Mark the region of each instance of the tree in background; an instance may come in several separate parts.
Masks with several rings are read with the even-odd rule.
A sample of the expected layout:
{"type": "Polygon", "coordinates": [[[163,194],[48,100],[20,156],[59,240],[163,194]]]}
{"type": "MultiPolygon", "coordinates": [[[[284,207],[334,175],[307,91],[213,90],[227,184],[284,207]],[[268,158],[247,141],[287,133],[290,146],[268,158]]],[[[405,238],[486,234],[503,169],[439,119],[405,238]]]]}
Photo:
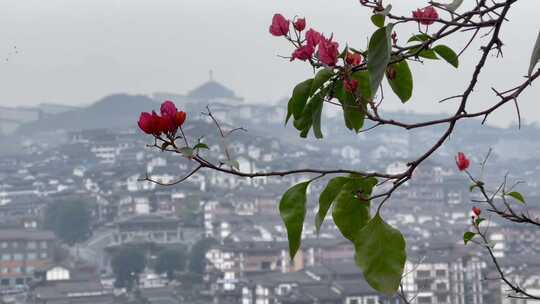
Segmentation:
{"type": "Polygon", "coordinates": [[[142,249],[129,246],[123,246],[114,255],[111,264],[115,278],[115,287],[121,288],[125,288],[130,291],[131,291],[138,282],[139,275],[142,273],[146,266],[146,259],[144,251],[142,249]]]}
{"type": "Polygon", "coordinates": [[[91,215],[89,210],[83,203],[68,201],[58,201],[47,206],[45,213],[44,226],[45,228],[53,231],[62,242],[70,246],[84,242],[91,236],[91,215]]]}
{"type": "Polygon", "coordinates": [[[204,238],[195,243],[192,248],[190,252],[189,263],[189,268],[190,272],[197,274],[203,274],[205,270],[206,266],[206,258],[205,256],[207,252],[212,245],[216,244],[216,240],[211,238],[204,238]]]}
{"type": "Polygon", "coordinates": [[[186,264],[186,254],[183,249],[175,248],[169,248],[161,251],[158,255],[156,263],[154,267],[155,272],[161,274],[166,273],[168,281],[173,281],[175,272],[180,272],[185,270],[186,264]]]}

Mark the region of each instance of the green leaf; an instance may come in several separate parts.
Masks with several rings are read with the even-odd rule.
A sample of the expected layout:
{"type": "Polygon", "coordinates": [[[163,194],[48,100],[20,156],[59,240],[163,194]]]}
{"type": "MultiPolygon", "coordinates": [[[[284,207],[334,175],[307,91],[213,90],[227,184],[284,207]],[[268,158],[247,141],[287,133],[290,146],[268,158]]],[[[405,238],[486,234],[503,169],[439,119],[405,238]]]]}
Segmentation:
{"type": "Polygon", "coordinates": [[[444,45],[438,45],[433,48],[433,49],[436,53],[446,61],[456,68],[458,68],[459,64],[459,60],[457,55],[453,50],[448,47],[444,45]]]}
{"type": "Polygon", "coordinates": [[[533,50],[531,57],[530,64],[528,72],[529,77],[532,73],[536,65],[540,59],[540,30],[535,44],[533,50]]]}
{"type": "Polygon", "coordinates": [[[479,218],[475,219],[475,225],[478,226],[486,219],[483,218],[479,218]]]}
{"type": "Polygon", "coordinates": [[[393,24],[389,24],[385,27],[380,28],[370,37],[368,52],[368,63],[367,63],[370,79],[370,85],[371,93],[375,94],[384,76],[387,66],[390,61],[392,47],[391,40],[391,35],[393,27],[393,24]]]}
{"type": "Polygon", "coordinates": [[[295,86],[293,90],[293,94],[288,103],[288,110],[285,124],[286,124],[292,115],[295,119],[299,119],[306,105],[311,89],[312,84],[314,80],[312,79],[308,79],[295,86]]]}
{"type": "Polygon", "coordinates": [[[240,165],[238,161],[236,160],[225,160],[227,161],[223,161],[222,164],[225,165],[230,166],[228,167],[235,168],[237,170],[241,169],[240,168],[240,165]]]}
{"type": "Polygon", "coordinates": [[[303,226],[306,213],[306,193],[308,185],[312,181],[306,181],[298,184],[292,187],[285,192],[282,197],[279,206],[280,215],[286,227],[288,237],[290,258],[293,259],[300,246],[303,226]]]}
{"type": "Polygon", "coordinates": [[[344,116],[345,124],[348,129],[357,132],[362,129],[366,112],[362,109],[362,105],[357,104],[352,94],[344,90],[342,79],[336,82],[335,96],[341,104],[344,116]]]}
{"type": "Polygon", "coordinates": [[[311,85],[310,95],[308,96],[312,96],[317,90],[321,89],[324,85],[334,74],[332,70],[324,68],[325,69],[322,69],[316,74],[312,84],[311,85]]]}
{"type": "Polygon", "coordinates": [[[465,232],[463,236],[464,244],[467,245],[467,243],[471,241],[475,236],[476,234],[472,232],[468,231],[466,232],[465,232]]]}
{"type": "Polygon", "coordinates": [[[192,158],[194,156],[195,152],[193,148],[185,147],[183,147],[179,149],[179,151],[181,154],[183,156],[187,158],[192,158]]]}
{"type": "Polygon", "coordinates": [[[360,232],[355,245],[355,259],[357,264],[362,270],[365,278],[371,287],[382,293],[389,294],[393,294],[398,290],[403,273],[406,260],[406,256],[405,239],[399,231],[388,224],[377,213],[366,225],[360,232]]]}
{"type": "Polygon", "coordinates": [[[471,192],[476,188],[480,186],[476,183],[472,184],[469,186],[469,191],[471,192]]]}
{"type": "Polygon", "coordinates": [[[320,121],[322,113],[323,101],[324,103],[322,91],[310,98],[301,115],[300,119],[294,121],[293,125],[300,131],[300,136],[304,138],[307,136],[311,127],[314,127],[314,133],[317,138],[322,138],[322,133],[320,129],[320,121]]]}
{"type": "Polygon", "coordinates": [[[324,220],[331,205],[341,190],[343,186],[346,182],[350,180],[349,178],[345,177],[335,177],[328,182],[325,188],[322,192],[319,198],[319,209],[316,215],[315,220],[315,226],[318,235],[321,226],[324,220]]]}
{"type": "Polygon", "coordinates": [[[374,25],[380,28],[384,27],[385,20],[385,16],[381,14],[375,14],[371,16],[371,20],[374,25]]]}
{"type": "Polygon", "coordinates": [[[439,59],[436,53],[431,49],[423,49],[423,50],[419,52],[417,56],[428,59],[437,60],[439,59]]]}
{"type": "Polygon", "coordinates": [[[378,181],[374,178],[350,178],[342,187],[335,199],[332,212],[332,216],[336,225],[339,229],[342,235],[353,242],[358,238],[360,231],[370,219],[370,201],[366,199],[371,196],[372,190],[378,181]]]}
{"type": "Polygon", "coordinates": [[[394,92],[400,99],[404,103],[408,101],[411,98],[413,89],[413,81],[412,74],[409,68],[408,64],[406,60],[401,61],[396,63],[389,66],[395,70],[395,78],[391,80],[387,76],[387,79],[391,87],[394,92]]]}
{"type": "Polygon", "coordinates": [[[200,143],[196,144],[193,148],[194,149],[209,149],[208,145],[204,143],[200,143]]]}
{"type": "Polygon", "coordinates": [[[426,34],[422,33],[423,34],[418,34],[413,36],[407,41],[408,43],[413,42],[423,42],[428,40],[432,37],[426,34]]]}
{"type": "Polygon", "coordinates": [[[515,191],[505,194],[513,198],[519,202],[523,204],[525,204],[525,200],[522,194],[518,192],[515,191]]]}
{"type": "Polygon", "coordinates": [[[445,5],[448,10],[452,12],[454,12],[462,5],[463,1],[464,0],[454,0],[450,3],[445,5]]]}

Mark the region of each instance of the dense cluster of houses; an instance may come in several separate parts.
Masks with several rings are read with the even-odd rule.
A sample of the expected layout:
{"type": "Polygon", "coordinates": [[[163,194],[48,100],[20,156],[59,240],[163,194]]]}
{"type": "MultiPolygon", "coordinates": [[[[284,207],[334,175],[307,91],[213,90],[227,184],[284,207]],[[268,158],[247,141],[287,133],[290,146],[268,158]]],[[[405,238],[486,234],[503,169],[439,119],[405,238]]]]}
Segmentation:
{"type": "MultiPolygon", "coordinates": [[[[180,185],[166,187],[140,180],[146,177],[169,184],[193,169],[193,164],[175,155],[145,148],[148,140],[133,128],[110,130],[102,129],[65,132],[62,144],[51,147],[31,145],[16,155],[0,157],[0,303],[96,303],[136,303],[141,296],[151,303],[234,303],[251,304],[326,303],[347,304],[404,303],[400,296],[380,295],[369,287],[353,261],[354,246],[340,235],[331,218],[327,219],[320,233],[316,233],[313,219],[317,209],[317,196],[324,186],[322,182],[311,186],[302,246],[294,260],[289,259],[286,232],[278,215],[277,206],[281,195],[288,187],[308,176],[273,178],[242,179],[212,171],[200,171],[180,185]],[[129,244],[150,244],[191,247],[201,239],[215,240],[204,254],[205,264],[199,302],[189,302],[177,294],[183,283],[171,284],[149,268],[140,278],[137,297],[127,297],[114,287],[110,263],[112,248],[129,244]],[[87,206],[91,210],[93,234],[90,239],[74,248],[63,245],[52,232],[43,229],[44,213],[48,205],[59,200],[67,200],[87,206]]],[[[427,161],[415,174],[414,179],[397,192],[383,212],[386,219],[405,234],[409,254],[403,284],[403,296],[418,304],[465,304],[522,303],[504,297],[505,287],[501,285],[487,256],[480,248],[463,244],[462,235],[469,225],[472,194],[466,179],[453,169],[450,148],[444,148],[439,157],[449,157],[449,162],[427,161]]],[[[406,167],[406,161],[422,144],[418,136],[388,131],[371,136],[344,137],[332,136],[325,144],[312,140],[294,144],[294,132],[273,132],[284,116],[282,106],[257,106],[244,104],[234,93],[215,82],[209,82],[185,96],[173,96],[193,112],[205,109],[196,99],[215,104],[214,114],[228,127],[257,120],[248,127],[249,133],[232,135],[225,145],[245,172],[275,170],[293,167],[335,167],[352,166],[396,173],[406,167]]],[[[540,249],[540,235],[533,230],[492,220],[489,234],[495,253],[513,279],[532,292],[540,289],[540,258],[534,254],[540,249]]],[[[193,117],[184,131],[203,136],[209,147],[206,156],[216,162],[223,158],[224,144],[218,140],[211,122],[204,117],[193,117]]],[[[533,183],[524,186],[532,202],[537,192],[537,185],[533,183]]],[[[531,175],[540,171],[534,164],[524,174],[531,175]]],[[[332,123],[324,127],[327,133],[338,132],[332,123]]]]}

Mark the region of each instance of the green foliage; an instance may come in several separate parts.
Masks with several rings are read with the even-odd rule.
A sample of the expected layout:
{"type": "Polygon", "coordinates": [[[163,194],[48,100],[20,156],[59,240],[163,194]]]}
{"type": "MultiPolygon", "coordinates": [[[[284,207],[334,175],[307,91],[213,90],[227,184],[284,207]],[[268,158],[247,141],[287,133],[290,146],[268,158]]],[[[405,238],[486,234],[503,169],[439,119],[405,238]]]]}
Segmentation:
{"type": "Polygon", "coordinates": [[[365,226],[359,233],[355,246],[356,253],[355,258],[357,264],[362,270],[365,278],[372,288],[380,292],[387,294],[394,294],[398,289],[403,274],[406,257],[405,240],[400,232],[386,223],[377,213],[365,226]]]}
{"type": "Polygon", "coordinates": [[[418,34],[414,35],[408,39],[407,43],[414,42],[423,42],[428,40],[432,37],[426,34],[422,33],[420,34],[418,34]]]}
{"type": "Polygon", "coordinates": [[[320,132],[320,121],[322,112],[323,102],[323,94],[320,92],[310,98],[301,115],[301,117],[297,120],[295,120],[293,124],[296,129],[300,131],[300,136],[303,138],[307,137],[309,131],[313,126],[315,135],[318,138],[322,138],[322,132],[320,132]]]}
{"type": "Polygon", "coordinates": [[[349,181],[349,178],[339,176],[341,177],[336,177],[330,180],[325,188],[319,197],[319,209],[316,215],[315,222],[316,230],[318,234],[322,224],[327,214],[327,213],[336,197],[342,189],[343,185],[349,181]]]}
{"type": "Polygon", "coordinates": [[[309,96],[313,96],[317,91],[317,90],[321,89],[326,82],[334,75],[334,72],[328,69],[320,69],[315,76],[312,83],[309,96]]]}
{"type": "Polygon", "coordinates": [[[384,27],[385,21],[385,16],[382,14],[375,14],[371,16],[371,20],[374,25],[380,28],[384,27]]]}
{"type": "Polygon", "coordinates": [[[159,253],[156,263],[154,268],[156,272],[161,274],[166,273],[168,280],[174,280],[174,272],[179,272],[184,270],[186,265],[186,254],[184,250],[180,249],[171,248],[169,249],[165,249],[159,253]]]}
{"type": "Polygon", "coordinates": [[[393,24],[389,24],[385,27],[379,28],[370,38],[368,50],[368,63],[367,63],[370,79],[370,85],[371,93],[374,94],[377,90],[384,76],[387,66],[390,61],[392,45],[391,42],[391,35],[393,28],[393,24]]]}
{"type": "Polygon", "coordinates": [[[539,31],[537,39],[532,52],[531,57],[528,73],[529,77],[531,75],[536,65],[540,59],[540,31],[539,31]]]}
{"type": "Polygon", "coordinates": [[[292,115],[295,120],[300,119],[302,113],[309,97],[313,80],[314,79],[308,79],[303,82],[299,83],[293,90],[293,94],[288,103],[288,111],[286,121],[286,124],[292,115]]]}
{"type": "Polygon", "coordinates": [[[444,45],[438,45],[433,48],[433,51],[450,64],[456,68],[458,68],[459,64],[459,59],[457,55],[453,50],[448,47],[444,45]]]}
{"type": "Polygon", "coordinates": [[[463,1],[464,0],[453,0],[451,3],[443,5],[449,10],[449,11],[454,12],[462,5],[463,1]]]}
{"type": "Polygon", "coordinates": [[[332,213],[333,220],[343,236],[352,241],[355,242],[360,234],[360,231],[370,219],[370,202],[368,199],[371,195],[373,188],[378,181],[374,178],[348,178],[348,181],[343,185],[335,198],[332,213]]]}
{"type": "Polygon", "coordinates": [[[515,199],[517,201],[523,204],[525,204],[525,200],[522,194],[518,192],[514,191],[513,192],[507,193],[506,194],[506,195],[511,197],[515,199]]]}
{"type": "Polygon", "coordinates": [[[406,60],[402,60],[389,66],[389,68],[394,69],[395,73],[395,77],[392,79],[390,79],[387,74],[387,79],[393,91],[400,99],[404,103],[408,101],[411,98],[413,89],[413,81],[412,74],[409,68],[408,64],[406,60]]]}
{"type": "Polygon", "coordinates": [[[195,243],[191,249],[190,254],[189,260],[189,264],[188,264],[190,272],[197,274],[204,274],[206,266],[206,259],[205,255],[212,245],[216,244],[216,240],[209,238],[204,238],[195,243]]]}
{"type": "MultiPolygon", "coordinates": [[[[336,82],[336,86],[334,94],[342,106],[343,113],[346,127],[350,130],[354,130],[356,132],[360,131],[363,127],[365,116],[364,104],[358,104],[355,99],[353,95],[349,92],[344,91],[343,82],[340,80],[336,82]]],[[[368,74],[365,72],[353,74],[353,78],[358,77],[360,74],[365,75],[367,79],[359,80],[359,86],[363,83],[360,81],[364,81],[363,84],[368,84],[369,82],[368,74]]]]}
{"type": "Polygon", "coordinates": [[[140,273],[142,273],[146,266],[146,260],[144,251],[142,249],[129,246],[121,247],[121,248],[113,257],[111,264],[115,278],[115,286],[121,288],[126,288],[131,291],[137,281],[138,283],[138,277],[140,273]]]}
{"type": "Polygon", "coordinates": [[[193,149],[209,149],[208,145],[204,143],[199,142],[199,143],[194,146],[193,149]]]}
{"type": "Polygon", "coordinates": [[[300,247],[303,225],[306,213],[306,193],[308,185],[311,181],[303,182],[296,185],[287,190],[283,195],[279,204],[279,209],[282,220],[283,220],[287,230],[289,245],[289,253],[292,260],[300,247]]]}
{"type": "Polygon", "coordinates": [[[89,210],[84,203],[80,202],[62,201],[58,201],[47,206],[45,213],[44,227],[47,229],[52,230],[59,239],[66,244],[71,246],[86,241],[91,235],[91,215],[89,210]]]}
{"type": "MultiPolygon", "coordinates": [[[[436,53],[431,49],[422,49],[418,54],[417,56],[420,57],[428,59],[436,60],[440,60],[439,59],[436,53]]],[[[414,49],[413,52],[414,53],[418,52],[418,49],[414,49]]]]}
{"type": "Polygon", "coordinates": [[[466,232],[465,232],[463,236],[464,244],[467,245],[476,235],[475,233],[468,231],[466,232]]]}

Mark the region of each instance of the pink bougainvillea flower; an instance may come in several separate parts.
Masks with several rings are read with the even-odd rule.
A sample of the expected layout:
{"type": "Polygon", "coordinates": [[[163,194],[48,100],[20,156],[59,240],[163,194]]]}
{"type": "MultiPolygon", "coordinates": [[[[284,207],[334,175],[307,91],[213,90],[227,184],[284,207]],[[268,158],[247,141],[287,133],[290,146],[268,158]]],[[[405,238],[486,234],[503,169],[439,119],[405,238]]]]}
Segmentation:
{"type": "Polygon", "coordinates": [[[289,26],[290,22],[283,15],[279,14],[275,14],[272,19],[272,23],[269,28],[269,31],[272,35],[277,36],[286,36],[289,32],[289,26]]]}
{"type": "Polygon", "coordinates": [[[305,18],[298,18],[293,24],[295,29],[300,32],[304,30],[306,26],[306,22],[305,18]]]}
{"type": "Polygon", "coordinates": [[[355,79],[345,79],[343,83],[345,91],[351,93],[355,92],[357,90],[358,86],[358,81],[355,79]]]}
{"type": "Polygon", "coordinates": [[[306,33],[306,35],[307,45],[311,45],[312,47],[316,47],[319,43],[321,40],[321,34],[315,30],[313,29],[309,29],[306,33]]]}
{"type": "Polygon", "coordinates": [[[155,134],[156,132],[156,124],[152,114],[147,112],[142,112],[140,115],[138,123],[139,128],[145,133],[148,134],[155,134]]]}
{"type": "Polygon", "coordinates": [[[324,64],[331,67],[335,66],[337,62],[339,54],[339,43],[332,41],[332,37],[326,39],[323,35],[320,40],[318,51],[319,49],[319,60],[324,64]]]}
{"type": "Polygon", "coordinates": [[[460,152],[459,152],[456,157],[456,164],[459,170],[462,171],[466,170],[469,167],[470,163],[469,158],[468,160],[464,153],[460,152]]]}
{"type": "Polygon", "coordinates": [[[362,61],[362,58],[360,54],[355,52],[353,53],[347,52],[345,59],[345,62],[350,65],[355,66],[360,65],[362,61]]]}
{"type": "Polygon", "coordinates": [[[311,59],[315,50],[314,46],[307,44],[307,45],[299,47],[293,52],[291,57],[291,61],[298,59],[304,61],[311,59]]]}
{"type": "Polygon", "coordinates": [[[417,10],[412,12],[412,15],[415,20],[421,24],[426,25],[430,25],[434,23],[438,18],[439,17],[437,12],[433,6],[427,6],[427,7],[421,9],[417,9],[417,10]]]}
{"type": "Polygon", "coordinates": [[[481,209],[476,207],[473,207],[472,210],[473,214],[477,217],[479,217],[481,213],[481,209]]]}
{"type": "Polygon", "coordinates": [[[175,116],[177,111],[178,111],[177,108],[173,102],[169,100],[165,100],[161,105],[160,110],[162,116],[169,116],[173,117],[175,116]]]}
{"type": "Polygon", "coordinates": [[[180,111],[178,111],[175,116],[175,123],[177,127],[181,127],[185,121],[187,116],[186,112],[180,111]]]}

